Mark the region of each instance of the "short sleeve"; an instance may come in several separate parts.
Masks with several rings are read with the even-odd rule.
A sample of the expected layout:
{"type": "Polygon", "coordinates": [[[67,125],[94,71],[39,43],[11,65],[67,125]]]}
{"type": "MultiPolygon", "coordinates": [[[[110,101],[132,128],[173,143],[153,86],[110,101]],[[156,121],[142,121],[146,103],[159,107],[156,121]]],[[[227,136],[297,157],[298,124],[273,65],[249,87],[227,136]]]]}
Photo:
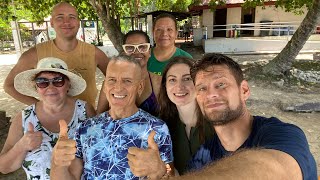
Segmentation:
{"type": "Polygon", "coordinates": [[[81,140],[80,137],[80,127],[78,126],[75,132],[74,140],[76,141],[76,152],[75,156],[78,158],[83,159],[82,146],[81,140]]]}
{"type": "Polygon", "coordinates": [[[173,161],[172,142],[167,125],[166,124],[162,124],[162,125],[155,127],[154,129],[156,132],[156,134],[154,138],[155,141],[158,145],[160,156],[163,162],[168,163],[166,164],[173,162],[173,161]]]}
{"type": "Polygon", "coordinates": [[[268,149],[273,149],[281,151],[286,153],[292,156],[298,163],[302,171],[303,175],[303,179],[314,179],[317,175],[316,164],[315,160],[310,151],[308,143],[304,133],[301,129],[294,125],[285,123],[273,124],[272,123],[267,126],[265,126],[259,130],[259,135],[257,135],[255,140],[257,141],[258,147],[262,147],[268,149]]]}

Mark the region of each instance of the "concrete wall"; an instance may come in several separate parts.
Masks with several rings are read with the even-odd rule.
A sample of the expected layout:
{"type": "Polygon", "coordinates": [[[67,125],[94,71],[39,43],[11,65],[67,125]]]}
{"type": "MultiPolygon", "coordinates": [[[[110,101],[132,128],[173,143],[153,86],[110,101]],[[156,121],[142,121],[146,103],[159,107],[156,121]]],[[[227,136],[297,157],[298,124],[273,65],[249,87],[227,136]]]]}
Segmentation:
{"type": "Polygon", "coordinates": [[[208,38],[212,38],[213,36],[213,31],[214,17],[214,13],[209,9],[205,9],[207,10],[203,10],[202,20],[202,24],[203,26],[207,26],[208,28],[207,33],[208,31],[208,38]]]}
{"type": "MultiPolygon", "coordinates": [[[[299,26],[301,21],[303,20],[307,12],[307,9],[304,10],[305,13],[301,15],[295,15],[294,13],[290,12],[285,12],[285,10],[281,8],[277,8],[276,9],[274,5],[269,6],[266,6],[264,10],[262,7],[256,7],[255,14],[255,21],[256,23],[260,23],[260,21],[286,22],[296,22],[295,25],[299,26]]],[[[228,8],[227,13],[227,24],[241,24],[242,11],[242,7],[236,7],[234,8],[228,8]]],[[[203,14],[201,18],[202,20],[202,25],[208,27],[208,38],[212,38],[212,31],[214,23],[214,13],[210,11],[212,10],[207,9],[203,10],[203,14]]],[[[260,32],[260,30],[255,30],[254,34],[255,36],[259,36],[260,32]]],[[[271,31],[270,34],[272,34],[271,31]]],[[[258,28],[260,27],[255,27],[258,28]]]]}
{"type": "Polygon", "coordinates": [[[282,9],[280,8],[276,8],[273,6],[266,6],[266,9],[262,9],[262,7],[258,6],[260,7],[256,7],[255,22],[258,23],[261,21],[268,20],[275,22],[287,22],[296,21],[301,22],[304,18],[307,12],[306,8],[303,15],[295,15],[294,13],[290,12],[286,12],[282,9]]]}
{"type": "MultiPolygon", "coordinates": [[[[236,54],[243,53],[261,53],[272,52],[277,53],[281,51],[283,49],[290,39],[273,39],[253,38],[216,38],[214,39],[202,40],[202,42],[204,49],[205,53],[213,52],[226,53],[232,53],[236,54]]],[[[315,51],[319,52],[320,50],[320,41],[307,41],[302,50],[303,51],[315,51]]]]}
{"type": "Polygon", "coordinates": [[[242,9],[241,7],[238,7],[234,8],[228,8],[227,11],[227,24],[241,24],[241,19],[242,15],[241,13],[242,9]]]}
{"type": "MultiPolygon", "coordinates": [[[[241,7],[238,7],[234,8],[228,8],[227,11],[227,16],[226,23],[229,24],[241,24],[242,10],[242,8],[241,7]]],[[[229,37],[229,32],[230,30],[226,32],[226,37],[229,37]]],[[[232,27],[232,25],[228,26],[226,26],[227,29],[231,29],[232,27]]]]}
{"type": "MultiPolygon", "coordinates": [[[[258,6],[260,7],[256,7],[255,21],[256,23],[260,23],[262,21],[284,22],[296,22],[293,24],[297,27],[294,27],[294,31],[299,26],[301,22],[304,18],[307,12],[307,9],[304,10],[304,14],[300,15],[295,15],[294,13],[290,12],[285,12],[284,9],[280,8],[275,8],[275,6],[266,6],[265,10],[264,8],[263,10],[262,7],[258,6]]],[[[260,31],[258,30],[257,29],[254,33],[254,36],[258,36],[260,35],[260,31]]],[[[271,33],[273,32],[269,32],[269,35],[273,34],[271,33]]]]}

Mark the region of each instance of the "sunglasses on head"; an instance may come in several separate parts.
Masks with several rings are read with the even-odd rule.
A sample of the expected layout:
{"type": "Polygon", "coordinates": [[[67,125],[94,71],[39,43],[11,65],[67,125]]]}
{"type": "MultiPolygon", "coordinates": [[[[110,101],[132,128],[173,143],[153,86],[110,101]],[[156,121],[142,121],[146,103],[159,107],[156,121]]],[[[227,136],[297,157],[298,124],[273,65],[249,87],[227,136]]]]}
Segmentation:
{"type": "Polygon", "coordinates": [[[35,82],[38,88],[44,88],[48,87],[51,82],[52,84],[52,85],[56,87],[60,87],[64,86],[65,82],[65,78],[60,76],[61,77],[56,77],[52,79],[50,79],[39,77],[35,79],[35,82]]]}
{"type": "Polygon", "coordinates": [[[126,44],[122,45],[123,49],[124,49],[125,53],[130,54],[134,53],[136,50],[137,49],[139,53],[145,53],[149,51],[150,47],[150,43],[142,43],[144,44],[139,44],[135,45],[131,44],[126,44]]]}

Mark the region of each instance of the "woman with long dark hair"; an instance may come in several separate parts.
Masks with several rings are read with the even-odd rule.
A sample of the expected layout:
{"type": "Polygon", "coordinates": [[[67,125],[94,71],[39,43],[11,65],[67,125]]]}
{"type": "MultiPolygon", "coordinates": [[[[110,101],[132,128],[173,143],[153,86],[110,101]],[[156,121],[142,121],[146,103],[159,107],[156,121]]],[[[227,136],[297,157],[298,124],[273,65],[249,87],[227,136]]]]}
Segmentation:
{"type": "Polygon", "coordinates": [[[166,122],[169,128],[173,143],[174,166],[178,171],[180,175],[186,173],[186,166],[188,161],[204,141],[212,137],[212,128],[204,119],[199,109],[195,98],[196,96],[194,84],[190,74],[190,69],[193,64],[193,60],[189,58],[179,56],[172,59],[164,69],[163,74],[158,101],[160,109],[159,113],[159,117],[166,122]]]}

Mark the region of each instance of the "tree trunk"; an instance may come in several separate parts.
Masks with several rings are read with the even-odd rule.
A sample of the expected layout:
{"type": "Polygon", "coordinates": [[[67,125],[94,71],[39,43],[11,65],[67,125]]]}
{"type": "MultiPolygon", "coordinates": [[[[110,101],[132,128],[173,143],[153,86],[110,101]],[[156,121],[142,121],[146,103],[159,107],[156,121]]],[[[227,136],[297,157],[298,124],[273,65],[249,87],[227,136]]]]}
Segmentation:
{"type": "MultiPolygon", "coordinates": [[[[98,1],[90,0],[90,3],[93,7],[97,13],[98,16],[101,21],[104,28],[105,29],[110,40],[113,44],[116,50],[120,53],[123,51],[122,45],[123,33],[121,32],[121,28],[119,24],[116,22],[115,17],[112,17],[110,13],[107,13],[107,10],[105,5],[104,4],[98,4],[98,1]]],[[[100,2],[102,3],[102,1],[99,1],[100,2]]]]}
{"type": "Polygon", "coordinates": [[[305,17],[291,39],[280,53],[271,61],[266,65],[263,68],[263,73],[267,74],[278,75],[284,74],[284,73],[290,69],[296,57],[299,53],[317,25],[320,15],[320,1],[318,0],[313,0],[313,4],[311,8],[309,10],[305,17]]]}

